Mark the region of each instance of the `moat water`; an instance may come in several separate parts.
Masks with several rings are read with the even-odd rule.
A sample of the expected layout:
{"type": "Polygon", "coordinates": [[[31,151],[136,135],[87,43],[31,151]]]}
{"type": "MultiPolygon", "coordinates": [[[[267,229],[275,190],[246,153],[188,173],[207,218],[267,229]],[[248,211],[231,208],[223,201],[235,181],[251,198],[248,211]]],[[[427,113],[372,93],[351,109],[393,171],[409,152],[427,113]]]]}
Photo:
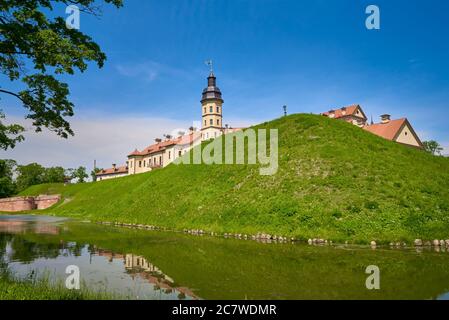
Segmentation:
{"type": "Polygon", "coordinates": [[[429,249],[397,249],[342,246],[311,246],[303,244],[278,244],[200,236],[107,226],[52,217],[32,216],[0,216],[0,267],[18,278],[46,277],[57,283],[65,283],[67,266],[73,265],[79,267],[81,286],[96,291],[105,291],[131,299],[352,299],[449,299],[449,251],[429,249]],[[380,290],[370,290],[366,289],[366,268],[372,265],[378,266],[380,271],[380,290]]]}

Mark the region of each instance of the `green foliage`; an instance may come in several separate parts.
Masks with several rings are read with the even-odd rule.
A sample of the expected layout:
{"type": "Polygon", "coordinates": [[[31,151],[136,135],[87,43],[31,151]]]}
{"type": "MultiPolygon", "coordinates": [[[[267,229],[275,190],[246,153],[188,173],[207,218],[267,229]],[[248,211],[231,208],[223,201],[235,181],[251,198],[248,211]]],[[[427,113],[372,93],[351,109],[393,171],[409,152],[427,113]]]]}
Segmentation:
{"type": "Polygon", "coordinates": [[[31,186],[43,184],[48,183],[64,183],[66,179],[66,170],[61,167],[55,167],[45,168],[41,165],[36,163],[32,163],[27,165],[20,165],[16,167],[17,176],[16,180],[17,188],[20,192],[31,186]]]}
{"type": "Polygon", "coordinates": [[[427,239],[449,239],[449,158],[435,157],[425,152],[383,139],[350,124],[319,116],[298,114],[281,118],[256,127],[279,129],[279,170],[274,176],[260,176],[259,165],[171,165],[162,170],[111,180],[72,186],[55,185],[37,186],[24,192],[30,194],[50,188],[56,193],[62,194],[66,201],[43,213],[76,217],[98,221],[112,221],[147,224],[178,229],[200,229],[218,232],[244,233],[253,234],[260,232],[297,237],[303,239],[318,237],[334,240],[364,241],[379,240],[383,241],[420,238],[427,239]],[[418,217],[430,214],[431,219],[418,217]]]}
{"type": "Polygon", "coordinates": [[[84,167],[81,166],[76,169],[71,170],[71,177],[72,179],[76,179],[78,183],[84,183],[86,178],[90,177],[88,175],[85,167],[84,167]]]}
{"type": "Polygon", "coordinates": [[[43,176],[46,169],[40,165],[36,163],[25,165],[19,165],[16,170],[18,175],[16,181],[18,190],[24,190],[30,186],[39,184],[43,183],[43,176]]]}
{"type": "Polygon", "coordinates": [[[14,194],[16,190],[16,186],[13,180],[13,174],[16,163],[14,160],[6,160],[0,159],[0,198],[3,198],[8,197],[14,194]]]}
{"type": "MultiPolygon", "coordinates": [[[[96,15],[100,14],[95,0],[82,0],[72,1],[64,0],[32,1],[10,0],[0,2],[0,71],[13,82],[20,81],[24,86],[23,90],[17,92],[0,87],[0,94],[9,95],[19,99],[28,111],[26,118],[31,119],[36,131],[41,131],[44,126],[65,139],[73,133],[69,123],[65,118],[73,116],[73,103],[69,101],[69,89],[67,84],[60,81],[57,76],[66,74],[73,75],[76,70],[84,72],[90,62],[96,63],[101,69],[107,57],[92,39],[78,30],[67,28],[63,17],[55,15],[53,11],[58,4],[68,5],[73,4],[78,5],[83,12],[96,15]],[[28,70],[25,72],[25,64],[28,70]]],[[[18,125],[4,126],[0,120],[0,148],[6,149],[14,147],[16,143],[23,140],[22,132],[23,128],[18,125]]],[[[104,2],[112,4],[117,7],[122,6],[122,0],[104,0],[104,2]]]]}
{"type": "Polygon", "coordinates": [[[42,183],[64,183],[66,178],[66,171],[64,168],[60,167],[52,167],[45,169],[45,170],[43,174],[42,183]]]}
{"type": "Polygon", "coordinates": [[[443,149],[440,144],[436,141],[432,140],[428,141],[424,141],[423,144],[425,150],[433,155],[441,155],[441,151],[443,151],[443,149]]]}
{"type": "Polygon", "coordinates": [[[104,169],[98,168],[94,168],[91,172],[90,174],[92,179],[92,181],[95,181],[93,182],[97,181],[97,173],[98,173],[104,169]]]}
{"type": "Polygon", "coordinates": [[[20,134],[25,130],[22,126],[15,124],[10,125],[6,125],[1,121],[6,118],[5,117],[4,113],[0,110],[0,149],[4,149],[5,150],[9,147],[14,148],[16,144],[16,143],[20,142],[24,140],[24,137],[20,134]]]}

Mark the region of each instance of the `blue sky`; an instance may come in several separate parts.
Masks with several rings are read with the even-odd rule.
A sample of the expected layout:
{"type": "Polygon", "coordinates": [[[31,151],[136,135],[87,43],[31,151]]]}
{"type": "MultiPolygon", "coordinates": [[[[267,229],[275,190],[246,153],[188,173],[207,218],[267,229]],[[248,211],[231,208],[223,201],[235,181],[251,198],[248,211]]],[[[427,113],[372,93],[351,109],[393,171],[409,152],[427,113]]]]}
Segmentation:
{"type": "MultiPolygon", "coordinates": [[[[395,118],[407,116],[422,139],[435,139],[449,149],[449,129],[447,116],[449,101],[449,22],[447,15],[449,4],[448,0],[416,1],[391,1],[319,0],[313,1],[283,0],[125,0],[125,6],[119,10],[104,5],[102,18],[81,15],[81,31],[91,35],[101,46],[108,57],[105,67],[99,70],[93,66],[88,72],[67,78],[76,107],[77,121],[101,122],[101,126],[110,124],[112,132],[121,119],[131,125],[130,129],[123,127],[125,131],[148,127],[148,131],[135,133],[138,141],[121,141],[121,148],[107,150],[84,141],[83,153],[89,148],[99,152],[89,152],[89,157],[100,159],[107,165],[110,158],[125,162],[125,142],[129,151],[146,146],[169,125],[189,126],[191,121],[199,121],[201,92],[205,85],[208,70],[204,63],[206,59],[214,59],[215,72],[225,100],[224,111],[225,122],[235,126],[255,123],[275,118],[282,114],[282,105],[287,104],[289,113],[310,112],[317,113],[355,103],[361,104],[368,116],[373,116],[376,121],[381,113],[390,113],[395,118]],[[381,11],[381,30],[367,30],[365,26],[365,8],[371,4],[378,5],[381,11]],[[132,126],[132,119],[149,119],[140,126],[132,126]]],[[[17,157],[24,162],[28,161],[25,146],[19,146],[19,150],[2,153],[3,157],[17,157]]],[[[6,114],[19,117],[22,111],[12,103],[6,114]]],[[[62,164],[69,165],[89,161],[81,157],[73,157],[62,164]]],[[[49,165],[58,164],[53,157],[41,161],[49,165]]],[[[36,142],[33,137],[26,142],[31,150],[36,142]]],[[[122,140],[133,139],[131,135],[124,135],[122,140]]],[[[48,150],[49,154],[57,154],[57,150],[48,150]]],[[[101,134],[90,127],[93,135],[101,134]]],[[[59,141],[53,148],[60,148],[59,141]]],[[[84,132],[85,139],[91,140],[84,132]]]]}

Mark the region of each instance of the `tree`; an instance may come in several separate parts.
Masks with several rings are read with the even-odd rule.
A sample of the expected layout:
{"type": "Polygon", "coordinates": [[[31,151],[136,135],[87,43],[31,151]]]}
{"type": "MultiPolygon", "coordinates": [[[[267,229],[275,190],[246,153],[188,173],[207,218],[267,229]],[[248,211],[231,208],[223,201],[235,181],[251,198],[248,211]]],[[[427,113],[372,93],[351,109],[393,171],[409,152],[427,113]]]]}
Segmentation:
{"type": "Polygon", "coordinates": [[[10,196],[15,194],[16,188],[15,181],[14,183],[13,177],[14,167],[16,166],[16,162],[13,160],[6,160],[0,159],[0,198],[10,197],[10,196]]]}
{"type": "Polygon", "coordinates": [[[16,173],[17,171],[17,177],[16,181],[18,192],[22,191],[31,186],[43,183],[43,177],[45,172],[45,168],[39,164],[35,163],[33,163],[26,165],[21,165],[17,166],[16,173]]]}
{"type": "Polygon", "coordinates": [[[436,141],[432,140],[428,141],[424,141],[423,144],[425,150],[430,153],[434,155],[441,155],[441,152],[443,149],[440,144],[436,141]]]}
{"type": "Polygon", "coordinates": [[[79,168],[72,170],[72,179],[77,179],[77,182],[80,183],[84,183],[86,178],[88,178],[88,175],[85,167],[80,166],[79,168]]]}
{"type": "Polygon", "coordinates": [[[97,179],[97,173],[103,170],[104,169],[98,168],[94,168],[91,172],[92,181],[94,181],[94,183],[97,179]]]}
{"type": "Polygon", "coordinates": [[[61,167],[51,167],[45,169],[43,175],[42,179],[42,183],[64,183],[66,178],[65,169],[61,167]]]}
{"type": "MultiPolygon", "coordinates": [[[[22,91],[16,91],[11,88],[0,86],[0,97],[7,95],[18,99],[27,111],[26,118],[31,120],[36,132],[40,132],[44,126],[64,138],[74,134],[66,118],[74,115],[74,105],[69,100],[69,88],[67,84],[58,80],[57,76],[74,74],[76,70],[84,72],[90,62],[96,63],[101,69],[107,57],[92,39],[78,30],[66,27],[65,19],[54,12],[54,8],[58,5],[77,5],[82,13],[97,15],[101,13],[95,4],[102,1],[118,7],[122,7],[122,0],[9,0],[0,2],[0,72],[12,82],[22,83],[24,87],[22,91]]],[[[21,125],[5,125],[1,122],[4,117],[0,107],[0,148],[6,150],[13,147],[25,138],[20,134],[25,130],[21,125]]]]}

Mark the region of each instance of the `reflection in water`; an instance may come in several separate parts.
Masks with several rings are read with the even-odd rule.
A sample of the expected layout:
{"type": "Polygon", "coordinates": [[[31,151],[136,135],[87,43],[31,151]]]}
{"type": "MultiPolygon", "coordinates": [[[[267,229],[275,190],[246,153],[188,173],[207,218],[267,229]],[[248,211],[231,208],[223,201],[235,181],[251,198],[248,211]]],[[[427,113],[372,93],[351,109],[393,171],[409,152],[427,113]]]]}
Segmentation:
{"type": "MultiPolygon", "coordinates": [[[[174,280],[165,274],[156,266],[143,257],[132,254],[122,254],[98,248],[94,245],[87,245],[75,242],[56,241],[35,243],[24,238],[25,234],[48,235],[59,235],[61,231],[61,226],[48,221],[18,221],[14,216],[5,221],[0,221],[0,256],[1,264],[20,277],[24,278],[35,273],[35,269],[48,268],[59,264],[67,266],[74,260],[86,269],[84,258],[88,257],[89,265],[102,270],[108,279],[108,270],[104,267],[106,262],[111,266],[116,267],[122,265],[122,273],[129,277],[121,277],[120,286],[116,286],[114,281],[104,280],[109,285],[106,289],[135,298],[182,299],[199,299],[192,291],[184,287],[177,287],[174,280]],[[103,260],[96,260],[97,256],[103,260]],[[66,264],[62,263],[67,260],[66,264]]],[[[93,277],[88,268],[88,276],[83,280],[90,280],[101,281],[100,277],[93,277]]],[[[61,270],[54,269],[54,276],[61,275],[61,270]]]]}
{"type": "Polygon", "coordinates": [[[77,265],[81,270],[82,285],[94,290],[110,292],[137,299],[347,299],[449,299],[449,253],[428,248],[381,248],[375,249],[345,246],[315,246],[287,244],[264,244],[251,241],[205,237],[192,237],[182,234],[138,230],[70,221],[56,218],[25,216],[0,216],[0,265],[10,270],[19,277],[25,278],[34,272],[41,274],[47,271],[53,280],[65,281],[65,270],[68,265],[77,265]],[[367,276],[365,270],[368,265],[378,265],[381,272],[381,290],[367,290],[365,284],[367,276]]]}

